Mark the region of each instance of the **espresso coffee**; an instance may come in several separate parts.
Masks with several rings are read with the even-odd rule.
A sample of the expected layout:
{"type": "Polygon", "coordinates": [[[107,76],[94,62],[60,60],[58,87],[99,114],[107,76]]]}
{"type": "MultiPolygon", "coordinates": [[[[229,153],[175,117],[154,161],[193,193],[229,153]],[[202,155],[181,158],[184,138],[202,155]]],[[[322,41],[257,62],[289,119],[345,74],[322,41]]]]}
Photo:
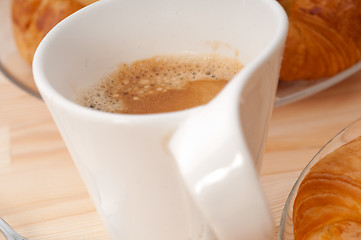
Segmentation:
{"type": "Polygon", "coordinates": [[[140,114],[168,112],[182,110],[205,104],[215,97],[219,92],[227,83],[231,79],[240,71],[242,65],[237,59],[225,57],[218,55],[209,55],[181,54],[179,55],[167,55],[157,56],[147,59],[137,61],[131,64],[121,64],[118,70],[109,75],[99,82],[79,92],[76,101],[81,105],[103,111],[117,113],[140,114]]]}

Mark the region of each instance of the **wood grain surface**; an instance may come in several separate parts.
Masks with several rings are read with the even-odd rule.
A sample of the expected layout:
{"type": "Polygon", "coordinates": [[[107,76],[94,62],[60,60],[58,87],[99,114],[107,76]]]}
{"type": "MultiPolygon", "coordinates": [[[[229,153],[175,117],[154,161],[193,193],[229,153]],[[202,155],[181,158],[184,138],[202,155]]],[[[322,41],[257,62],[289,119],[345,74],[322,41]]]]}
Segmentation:
{"type": "MultiPolygon", "coordinates": [[[[35,240],[68,240],[109,239],[70,157],[54,123],[44,103],[39,99],[25,92],[0,75],[0,215],[21,234],[28,238],[35,240]]],[[[277,231],[283,207],[289,192],[300,172],[323,145],[343,128],[361,116],[361,71],[331,88],[306,99],[275,109],[271,120],[265,155],[260,175],[261,181],[275,220],[277,231]]]]}

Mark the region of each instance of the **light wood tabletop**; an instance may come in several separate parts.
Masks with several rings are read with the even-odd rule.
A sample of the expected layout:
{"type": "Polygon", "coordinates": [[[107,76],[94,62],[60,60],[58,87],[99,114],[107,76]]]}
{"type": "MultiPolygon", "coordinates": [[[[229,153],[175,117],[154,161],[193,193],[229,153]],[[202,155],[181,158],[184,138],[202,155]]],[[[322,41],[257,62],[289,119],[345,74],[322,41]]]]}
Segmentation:
{"type": "MultiPolygon", "coordinates": [[[[42,100],[31,95],[16,86],[4,76],[0,74],[0,215],[21,234],[28,238],[35,240],[86,239],[109,239],[81,180],[68,152],[48,111],[42,100]]],[[[289,192],[300,172],[323,145],[343,128],[361,116],[361,71],[342,82],[324,91],[300,101],[274,109],[270,125],[265,155],[260,175],[261,181],[277,227],[280,221],[282,210],[289,192]]]]}

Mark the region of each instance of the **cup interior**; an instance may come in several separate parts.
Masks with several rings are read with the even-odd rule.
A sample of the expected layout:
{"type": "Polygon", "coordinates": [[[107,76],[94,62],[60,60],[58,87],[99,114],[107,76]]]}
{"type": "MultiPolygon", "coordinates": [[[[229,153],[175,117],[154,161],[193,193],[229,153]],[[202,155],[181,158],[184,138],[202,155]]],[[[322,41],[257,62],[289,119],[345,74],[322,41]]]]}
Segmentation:
{"type": "Polygon", "coordinates": [[[36,81],[41,93],[44,83],[61,95],[69,100],[73,99],[75,90],[97,80],[114,71],[119,64],[132,62],[136,60],[163,54],[188,52],[197,53],[218,53],[225,56],[236,57],[246,66],[278,41],[286,21],[278,4],[267,0],[248,0],[236,1],[232,0],[216,1],[197,0],[199,1],[186,0],[182,1],[172,0],[143,1],[139,0],[132,1],[104,0],[88,6],[69,17],[57,25],[44,39],[37,50],[33,66],[34,74],[40,76],[36,81]]]}

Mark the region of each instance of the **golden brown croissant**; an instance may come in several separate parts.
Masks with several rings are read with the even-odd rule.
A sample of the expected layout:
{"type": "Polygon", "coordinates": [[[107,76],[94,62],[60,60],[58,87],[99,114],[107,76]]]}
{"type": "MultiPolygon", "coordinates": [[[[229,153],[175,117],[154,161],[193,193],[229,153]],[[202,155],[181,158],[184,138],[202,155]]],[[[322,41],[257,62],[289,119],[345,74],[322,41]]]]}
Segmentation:
{"type": "Polygon", "coordinates": [[[358,138],[342,146],[326,156],[313,166],[300,185],[294,204],[293,208],[294,240],[328,240],[332,239],[343,240],[348,240],[361,239],[361,137],[358,138]]]}
{"type": "Polygon", "coordinates": [[[280,74],[280,79],[284,81],[302,80],[311,80],[326,77],[330,77],[351,66],[361,59],[361,0],[278,0],[287,13],[289,20],[289,30],[286,43],[283,61],[280,74]]]}
{"type": "Polygon", "coordinates": [[[18,49],[23,58],[30,64],[32,63],[33,56],[38,45],[46,34],[59,22],[71,14],[94,1],[90,0],[12,0],[12,20],[14,36],[18,49]]]}

